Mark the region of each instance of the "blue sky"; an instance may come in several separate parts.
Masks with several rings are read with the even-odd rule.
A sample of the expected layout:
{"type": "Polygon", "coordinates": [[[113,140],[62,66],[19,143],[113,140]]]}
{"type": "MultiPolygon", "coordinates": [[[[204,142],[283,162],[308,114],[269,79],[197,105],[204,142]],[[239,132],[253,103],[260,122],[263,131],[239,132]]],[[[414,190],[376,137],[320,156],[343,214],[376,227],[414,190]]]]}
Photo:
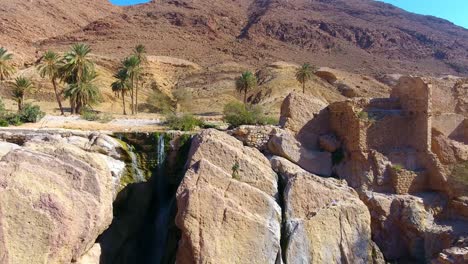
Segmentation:
{"type": "MultiPolygon", "coordinates": [[[[460,26],[462,26],[468,29],[468,0],[381,0],[381,1],[389,3],[414,13],[437,16],[448,20],[460,26]]],[[[149,0],[109,0],[113,3],[119,5],[128,5],[140,3],[149,2],[149,0]]]]}
{"type": "Polygon", "coordinates": [[[143,3],[150,2],[150,0],[111,0],[109,1],[113,3],[113,4],[120,5],[129,5],[143,3]]]}
{"type": "Polygon", "coordinates": [[[468,0],[381,0],[394,5],[404,9],[411,12],[421,14],[428,15],[432,15],[438,17],[443,18],[468,29],[468,0]]]}

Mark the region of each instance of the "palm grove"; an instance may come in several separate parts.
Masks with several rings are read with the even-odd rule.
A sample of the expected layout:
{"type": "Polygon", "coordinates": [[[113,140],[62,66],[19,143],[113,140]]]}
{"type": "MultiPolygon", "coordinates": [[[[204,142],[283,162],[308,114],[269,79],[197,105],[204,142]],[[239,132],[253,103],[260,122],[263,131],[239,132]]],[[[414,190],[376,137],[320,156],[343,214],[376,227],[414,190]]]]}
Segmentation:
{"type": "MultiPolygon", "coordinates": [[[[46,51],[38,62],[37,69],[41,77],[47,79],[53,86],[56,101],[62,115],[65,111],[62,101],[62,97],[69,100],[71,114],[79,114],[101,100],[101,93],[96,84],[97,73],[95,64],[91,58],[91,48],[85,44],[75,44],[63,56],[53,51],[46,51]]],[[[137,45],[129,56],[122,60],[120,66],[114,75],[115,81],[110,85],[117,98],[121,99],[124,115],[127,114],[126,96],[130,96],[130,114],[138,114],[138,107],[139,89],[142,83],[144,67],[147,62],[146,51],[144,45],[137,45]]],[[[225,117],[227,112],[235,112],[236,116],[243,115],[247,116],[244,121],[240,120],[239,122],[256,124],[260,122],[254,117],[259,108],[248,103],[248,93],[258,86],[257,76],[250,71],[246,71],[237,78],[235,85],[237,91],[243,96],[243,104],[232,103],[225,106],[225,117]]],[[[13,97],[17,103],[19,112],[24,108],[25,96],[35,88],[30,78],[19,76],[11,83],[13,97]]],[[[4,48],[0,48],[0,86],[5,85],[5,81],[13,75],[15,71],[13,64],[13,55],[4,48]]],[[[306,63],[297,69],[295,76],[297,81],[302,85],[302,89],[305,94],[306,83],[312,79],[316,68],[306,63]]]]}
{"type": "MultiPolygon", "coordinates": [[[[53,51],[47,51],[41,58],[37,67],[38,72],[42,78],[48,79],[54,88],[55,97],[62,116],[65,111],[62,101],[62,98],[68,99],[70,103],[70,110],[71,114],[80,114],[85,109],[90,107],[101,100],[101,94],[99,89],[96,84],[97,73],[94,63],[90,57],[91,49],[87,44],[75,44],[62,56],[53,51]]],[[[122,61],[121,67],[115,75],[116,80],[112,85],[112,89],[117,95],[123,99],[124,114],[126,114],[125,103],[125,95],[130,92],[131,102],[131,113],[135,115],[138,111],[138,93],[139,83],[143,69],[143,64],[146,60],[146,53],[144,45],[139,45],[135,47],[132,55],[122,61]]],[[[9,84],[12,89],[11,95],[18,105],[18,111],[23,109],[25,96],[33,90],[34,86],[30,78],[23,76],[19,76],[14,81],[9,84]]],[[[0,48],[0,86],[7,85],[6,81],[14,74],[16,70],[13,64],[13,54],[8,52],[5,48],[0,48]]]]}

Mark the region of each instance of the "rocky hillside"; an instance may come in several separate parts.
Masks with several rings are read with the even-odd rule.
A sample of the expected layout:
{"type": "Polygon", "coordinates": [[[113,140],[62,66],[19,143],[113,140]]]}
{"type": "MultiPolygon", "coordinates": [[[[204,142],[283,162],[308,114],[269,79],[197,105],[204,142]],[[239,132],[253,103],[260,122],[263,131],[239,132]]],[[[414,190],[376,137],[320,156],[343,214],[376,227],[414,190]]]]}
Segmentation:
{"type": "Polygon", "coordinates": [[[82,1],[62,0],[58,1],[50,0],[30,0],[26,1],[18,0],[13,0],[9,1],[3,1],[0,7],[0,46],[4,46],[20,56],[20,58],[28,61],[34,56],[38,43],[46,39],[64,34],[81,29],[94,21],[112,14],[121,8],[111,5],[107,0],[88,0],[82,1]]]}
{"type": "Polygon", "coordinates": [[[49,48],[64,49],[66,45],[79,41],[91,43],[97,53],[120,59],[138,42],[145,43],[151,54],[178,57],[204,65],[228,61],[234,61],[257,65],[280,60],[300,62],[310,61],[321,66],[329,66],[365,73],[392,72],[446,74],[468,75],[468,31],[449,22],[435,17],[416,15],[377,1],[367,0],[240,0],[225,2],[210,0],[195,1],[175,0],[162,0],[121,9],[112,6],[104,1],[85,1],[74,7],[82,12],[69,12],[71,1],[61,1],[10,2],[0,8],[3,28],[0,43],[17,52],[25,52],[34,57],[34,49],[43,50],[49,48]],[[28,45],[27,50],[23,50],[25,40],[28,45]]]}

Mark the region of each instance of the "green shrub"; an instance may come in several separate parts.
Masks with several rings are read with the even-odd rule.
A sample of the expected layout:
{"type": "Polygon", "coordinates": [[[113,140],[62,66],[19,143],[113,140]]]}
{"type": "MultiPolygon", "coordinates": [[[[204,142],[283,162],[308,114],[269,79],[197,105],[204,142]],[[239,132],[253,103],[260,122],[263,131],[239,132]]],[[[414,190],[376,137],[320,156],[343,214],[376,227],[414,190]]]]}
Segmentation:
{"type": "Polygon", "coordinates": [[[231,127],[237,127],[243,125],[276,125],[278,122],[278,120],[272,117],[265,115],[264,111],[261,106],[255,105],[251,105],[247,106],[239,102],[232,102],[225,105],[223,113],[225,122],[229,123],[231,127]]]}
{"type": "Polygon", "coordinates": [[[0,99],[0,116],[2,116],[6,113],[6,109],[4,104],[1,98],[0,99]]]}
{"type": "Polygon", "coordinates": [[[403,165],[399,164],[395,164],[392,166],[393,170],[395,170],[396,172],[400,172],[404,169],[403,165]]]}
{"type": "Polygon", "coordinates": [[[0,118],[0,127],[8,127],[9,126],[9,122],[6,120],[2,118],[0,118]]]}
{"type": "Polygon", "coordinates": [[[188,114],[179,115],[173,114],[169,114],[166,118],[166,123],[169,128],[173,130],[188,131],[192,131],[197,127],[203,127],[204,123],[204,122],[197,118],[192,115],[188,114]]]}
{"type": "Polygon", "coordinates": [[[22,125],[23,123],[19,114],[9,114],[5,116],[5,118],[8,122],[10,125],[17,126],[22,125]]]}
{"type": "Polygon", "coordinates": [[[166,114],[174,111],[175,109],[174,102],[172,101],[170,97],[158,90],[155,90],[147,99],[146,104],[147,102],[147,107],[150,112],[157,112],[166,114]]]}
{"type": "Polygon", "coordinates": [[[40,107],[36,105],[26,104],[19,114],[20,120],[25,123],[29,123],[27,122],[34,123],[40,121],[45,115],[45,113],[40,110],[40,107]]]}
{"type": "Polygon", "coordinates": [[[99,117],[98,113],[88,108],[86,108],[82,110],[81,114],[81,118],[88,121],[95,121],[99,120],[99,117]]]}

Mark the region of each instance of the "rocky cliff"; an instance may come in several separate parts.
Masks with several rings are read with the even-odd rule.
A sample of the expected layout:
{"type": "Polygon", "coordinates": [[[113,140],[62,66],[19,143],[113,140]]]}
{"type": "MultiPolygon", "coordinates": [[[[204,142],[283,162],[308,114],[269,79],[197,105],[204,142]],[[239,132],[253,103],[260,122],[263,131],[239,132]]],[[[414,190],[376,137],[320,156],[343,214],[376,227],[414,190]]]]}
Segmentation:
{"type": "MultiPolygon", "coordinates": [[[[231,131],[203,130],[194,135],[172,134],[148,134],[116,135],[116,139],[104,134],[68,131],[0,130],[0,259],[2,263],[233,263],[380,263],[393,262],[450,263],[461,264],[467,261],[468,199],[468,150],[466,134],[453,135],[433,127],[433,84],[416,77],[402,77],[387,98],[355,98],[329,104],[295,93],[289,95],[282,107],[281,126],[244,126],[231,131]],[[20,246],[24,241],[31,241],[31,249],[20,246]]],[[[458,126],[465,126],[465,118],[458,126]]]]}

